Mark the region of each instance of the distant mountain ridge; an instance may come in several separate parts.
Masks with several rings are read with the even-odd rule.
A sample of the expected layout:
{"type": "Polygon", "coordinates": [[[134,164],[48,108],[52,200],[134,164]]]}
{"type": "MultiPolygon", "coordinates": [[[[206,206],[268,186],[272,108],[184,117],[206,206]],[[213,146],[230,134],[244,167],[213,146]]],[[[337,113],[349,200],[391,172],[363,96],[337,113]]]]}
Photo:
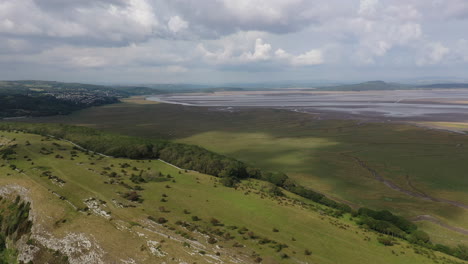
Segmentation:
{"type": "Polygon", "coordinates": [[[421,85],[417,87],[424,88],[444,88],[451,89],[449,88],[457,89],[464,88],[468,88],[468,83],[436,83],[438,84],[421,85]]]}
{"type": "Polygon", "coordinates": [[[377,80],[379,81],[371,81],[362,83],[345,85],[331,86],[319,87],[318,90],[339,91],[357,91],[380,90],[401,90],[414,89],[414,86],[396,83],[388,83],[383,81],[377,80]]]}

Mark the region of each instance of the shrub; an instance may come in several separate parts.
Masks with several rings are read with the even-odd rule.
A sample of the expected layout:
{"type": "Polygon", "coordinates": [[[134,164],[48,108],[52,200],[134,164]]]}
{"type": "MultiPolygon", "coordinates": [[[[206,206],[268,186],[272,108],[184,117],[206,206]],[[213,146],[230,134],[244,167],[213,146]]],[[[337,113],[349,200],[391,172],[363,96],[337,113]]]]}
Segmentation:
{"type": "Polygon", "coordinates": [[[124,193],[122,195],[123,199],[124,198],[131,201],[136,202],[142,203],[143,201],[143,200],[140,195],[136,192],[135,191],[132,191],[124,193]]]}
{"type": "Polygon", "coordinates": [[[168,222],[168,220],[163,217],[159,217],[157,220],[157,223],[162,224],[163,224],[168,222]]]}
{"type": "Polygon", "coordinates": [[[430,239],[429,235],[425,232],[420,230],[417,230],[413,232],[408,236],[408,240],[410,243],[419,244],[423,244],[430,243],[430,239]]]}
{"type": "Polygon", "coordinates": [[[211,218],[210,221],[210,222],[213,226],[217,226],[222,225],[220,221],[219,220],[215,218],[211,218]]]}
{"type": "Polygon", "coordinates": [[[213,237],[209,237],[207,241],[209,244],[213,244],[217,243],[217,240],[213,237]]]}
{"type": "Polygon", "coordinates": [[[378,240],[378,242],[386,246],[393,246],[394,244],[394,240],[392,238],[388,237],[380,237],[376,240],[378,240]]]}
{"type": "Polygon", "coordinates": [[[234,187],[240,182],[239,179],[232,177],[225,177],[220,180],[221,184],[223,184],[223,186],[230,187],[234,187]]]}

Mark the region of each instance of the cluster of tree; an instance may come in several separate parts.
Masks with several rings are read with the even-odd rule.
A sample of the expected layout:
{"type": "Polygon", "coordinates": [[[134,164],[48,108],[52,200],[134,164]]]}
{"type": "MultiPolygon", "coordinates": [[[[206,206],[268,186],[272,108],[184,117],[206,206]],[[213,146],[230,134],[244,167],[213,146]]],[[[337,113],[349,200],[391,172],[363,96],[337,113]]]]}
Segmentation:
{"type": "Polygon", "coordinates": [[[377,211],[367,208],[363,207],[358,210],[358,214],[361,216],[367,216],[372,218],[376,220],[383,221],[387,222],[404,232],[409,234],[417,229],[417,227],[415,224],[408,220],[403,217],[392,214],[390,211],[386,210],[377,211]]]}
{"type": "Polygon", "coordinates": [[[322,194],[312,190],[306,188],[300,185],[294,184],[292,185],[288,185],[282,186],[286,189],[300,196],[304,197],[313,201],[320,204],[336,209],[341,212],[345,213],[349,213],[353,210],[352,209],[349,205],[342,203],[337,202],[329,198],[322,194]]]}
{"type": "Polygon", "coordinates": [[[387,210],[382,210],[378,211],[363,207],[353,214],[360,217],[358,223],[367,227],[380,233],[404,239],[413,244],[419,245],[430,249],[439,251],[459,258],[464,260],[468,260],[468,247],[463,245],[453,248],[438,244],[434,245],[430,240],[430,236],[425,232],[421,230],[418,230],[416,225],[403,217],[395,215],[387,210]]]}

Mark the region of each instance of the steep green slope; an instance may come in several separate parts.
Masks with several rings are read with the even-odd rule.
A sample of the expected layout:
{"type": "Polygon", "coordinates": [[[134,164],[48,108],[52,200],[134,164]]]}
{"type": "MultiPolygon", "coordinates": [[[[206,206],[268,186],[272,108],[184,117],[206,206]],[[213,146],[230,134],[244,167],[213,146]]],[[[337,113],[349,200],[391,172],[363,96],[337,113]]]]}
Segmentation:
{"type": "Polygon", "coordinates": [[[174,263],[189,262],[206,263],[223,261],[227,263],[252,263],[261,261],[267,263],[432,263],[436,260],[440,263],[464,263],[457,259],[410,244],[405,241],[396,239],[397,245],[385,246],[378,242],[379,234],[360,228],[346,215],[341,218],[334,217],[335,211],[285,192],[286,196],[275,196],[271,194],[271,185],[257,180],[245,180],[236,189],[223,187],[217,178],[191,171],[184,171],[160,161],[119,159],[107,157],[79,150],[70,143],[37,135],[2,131],[0,135],[1,150],[12,148],[0,161],[0,195],[19,193],[31,202],[33,220],[32,238],[40,244],[67,255],[70,263],[174,263]]]}
{"type": "Polygon", "coordinates": [[[468,210],[450,203],[430,200],[434,198],[468,204],[466,175],[468,151],[468,137],[464,135],[421,128],[407,125],[383,123],[365,123],[347,120],[317,120],[313,115],[266,109],[253,109],[230,112],[226,111],[215,111],[209,108],[191,107],[164,104],[142,105],[128,103],[95,108],[76,113],[64,119],[55,117],[39,120],[50,122],[63,122],[86,125],[113,132],[150,138],[171,138],[185,143],[196,144],[217,152],[233,157],[263,169],[283,171],[301,184],[357,206],[365,206],[378,209],[388,209],[411,219],[426,215],[434,217],[437,221],[429,224],[427,219],[416,222],[424,228],[432,224],[444,229],[445,234],[436,236],[436,242],[445,244],[468,243],[467,235],[453,230],[468,230],[468,210]],[[392,189],[384,182],[378,180],[373,172],[402,189],[392,189]],[[412,195],[404,192],[409,190],[412,195]]]}

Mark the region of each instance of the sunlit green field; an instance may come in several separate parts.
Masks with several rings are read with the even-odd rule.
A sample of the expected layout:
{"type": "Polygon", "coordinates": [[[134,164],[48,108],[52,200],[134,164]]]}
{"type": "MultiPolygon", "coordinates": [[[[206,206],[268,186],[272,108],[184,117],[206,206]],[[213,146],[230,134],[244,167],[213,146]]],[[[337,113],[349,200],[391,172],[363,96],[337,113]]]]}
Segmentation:
{"type": "Polygon", "coordinates": [[[191,107],[165,104],[149,105],[125,103],[84,110],[66,117],[39,118],[39,122],[63,122],[90,126],[109,131],[138,136],[173,139],[180,142],[199,145],[213,151],[237,158],[254,166],[269,170],[283,171],[298,182],[311,188],[322,192],[338,200],[347,201],[356,206],[366,206],[379,209],[385,208],[406,216],[430,215],[452,226],[468,229],[468,210],[451,204],[422,199],[395,190],[376,180],[370,171],[357,162],[356,157],[383,177],[403,189],[437,198],[458,202],[462,205],[468,205],[468,178],[465,174],[468,170],[468,136],[442,131],[433,130],[402,124],[378,123],[362,123],[350,120],[318,120],[312,115],[279,110],[261,109],[247,109],[233,112],[219,111],[213,108],[191,107]]]}

